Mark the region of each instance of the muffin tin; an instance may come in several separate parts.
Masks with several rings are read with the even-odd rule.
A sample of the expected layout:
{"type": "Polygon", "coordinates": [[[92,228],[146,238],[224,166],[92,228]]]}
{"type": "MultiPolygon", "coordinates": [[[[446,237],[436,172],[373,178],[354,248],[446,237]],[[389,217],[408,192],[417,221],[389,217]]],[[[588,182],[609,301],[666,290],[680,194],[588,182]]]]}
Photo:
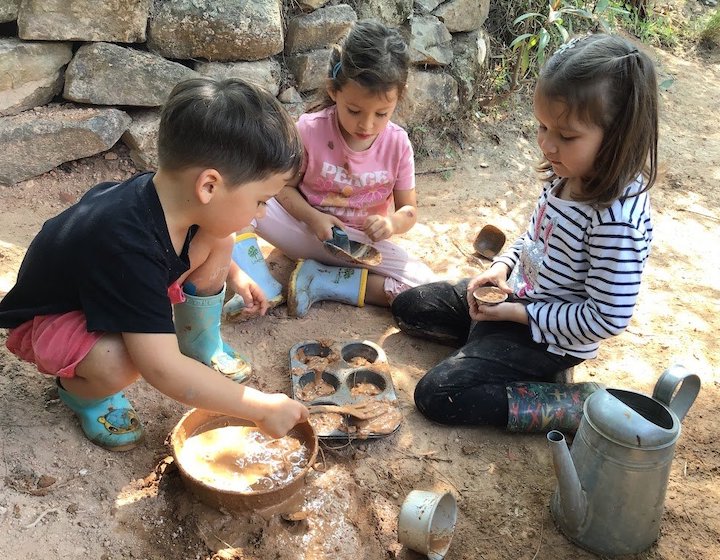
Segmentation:
{"type": "MultiPolygon", "coordinates": [[[[313,424],[319,438],[332,439],[367,439],[385,437],[396,431],[399,427],[401,419],[397,405],[397,398],[388,366],[385,352],[377,345],[369,341],[352,340],[341,343],[311,340],[295,344],[289,352],[293,398],[307,405],[320,404],[330,404],[343,405],[365,402],[371,399],[387,402],[391,411],[395,413],[390,419],[390,425],[383,425],[381,432],[374,431],[371,421],[359,421],[343,415],[339,422],[326,425],[319,421],[313,424]],[[314,382],[318,371],[321,371],[322,380],[335,389],[332,394],[306,399],[302,390],[309,384],[314,382]],[[360,384],[370,384],[380,391],[377,395],[353,394],[352,390],[360,384]]],[[[311,416],[325,416],[324,413],[311,416]]]]}

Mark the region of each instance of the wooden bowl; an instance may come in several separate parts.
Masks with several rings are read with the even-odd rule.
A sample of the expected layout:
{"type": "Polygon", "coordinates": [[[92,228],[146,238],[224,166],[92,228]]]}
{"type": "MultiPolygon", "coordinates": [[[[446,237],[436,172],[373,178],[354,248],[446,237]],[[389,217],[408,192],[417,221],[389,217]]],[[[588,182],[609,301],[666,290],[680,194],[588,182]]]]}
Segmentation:
{"type": "Polygon", "coordinates": [[[215,487],[193,476],[184,466],[179,453],[186,441],[194,435],[225,426],[254,426],[252,422],[199,409],[192,409],[182,417],[170,434],[170,443],[175,461],[185,486],[202,502],[217,509],[235,512],[263,509],[284,502],[301,489],[305,482],[305,476],[315,462],[318,449],[318,441],[313,427],[307,422],[299,424],[287,434],[297,438],[308,447],[309,455],[307,463],[291,481],[281,486],[269,490],[251,491],[232,491],[215,487]]]}
{"type": "Polygon", "coordinates": [[[483,286],[485,287],[480,287],[474,290],[473,295],[480,305],[496,305],[507,300],[508,294],[507,294],[499,288],[495,286],[483,286]]]}
{"type": "Polygon", "coordinates": [[[488,259],[494,258],[502,249],[506,240],[505,234],[498,228],[489,224],[482,228],[477,235],[473,245],[476,253],[488,259]]]}

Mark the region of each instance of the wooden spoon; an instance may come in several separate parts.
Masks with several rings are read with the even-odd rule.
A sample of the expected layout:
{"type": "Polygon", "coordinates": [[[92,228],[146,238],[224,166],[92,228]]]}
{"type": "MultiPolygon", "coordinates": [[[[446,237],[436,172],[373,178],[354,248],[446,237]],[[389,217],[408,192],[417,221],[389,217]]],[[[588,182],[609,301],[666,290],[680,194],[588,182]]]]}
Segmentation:
{"type": "Polygon", "coordinates": [[[344,405],[322,404],[312,405],[308,406],[310,414],[321,413],[337,413],[350,415],[361,420],[365,420],[375,418],[384,414],[388,411],[388,404],[374,400],[354,404],[344,405]]]}

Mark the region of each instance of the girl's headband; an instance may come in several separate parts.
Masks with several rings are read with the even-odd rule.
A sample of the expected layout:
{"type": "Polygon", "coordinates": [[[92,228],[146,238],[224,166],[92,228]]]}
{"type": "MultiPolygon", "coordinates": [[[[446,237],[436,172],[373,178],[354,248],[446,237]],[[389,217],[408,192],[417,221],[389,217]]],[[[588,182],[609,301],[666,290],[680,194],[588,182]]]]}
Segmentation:
{"type": "Polygon", "coordinates": [[[341,68],[341,63],[339,60],[334,66],[331,73],[332,79],[336,79],[339,72],[341,68]]]}

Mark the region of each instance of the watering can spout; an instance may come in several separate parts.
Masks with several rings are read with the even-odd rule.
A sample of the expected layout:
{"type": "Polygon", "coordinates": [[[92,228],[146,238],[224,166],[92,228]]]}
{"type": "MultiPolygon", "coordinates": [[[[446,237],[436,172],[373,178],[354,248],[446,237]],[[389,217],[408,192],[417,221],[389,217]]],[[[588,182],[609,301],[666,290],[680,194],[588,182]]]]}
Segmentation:
{"type": "Polygon", "coordinates": [[[564,520],[564,524],[568,531],[573,533],[579,531],[586,517],[587,511],[587,504],[585,492],[582,487],[574,464],[571,457],[565,438],[561,432],[554,430],[546,434],[553,459],[554,469],[558,483],[557,494],[558,503],[554,504],[560,511],[555,512],[564,520]]]}

